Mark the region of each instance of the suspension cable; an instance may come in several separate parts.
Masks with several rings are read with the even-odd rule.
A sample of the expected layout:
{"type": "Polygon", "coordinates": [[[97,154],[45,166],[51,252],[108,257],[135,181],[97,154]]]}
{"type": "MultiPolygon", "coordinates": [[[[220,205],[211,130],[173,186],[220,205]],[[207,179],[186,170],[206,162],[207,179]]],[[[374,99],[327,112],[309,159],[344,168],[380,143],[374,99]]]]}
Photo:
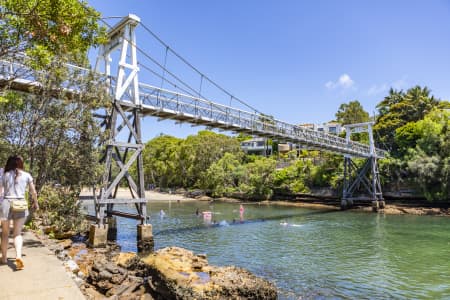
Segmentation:
{"type": "Polygon", "coordinates": [[[242,104],[258,113],[262,113],[260,111],[248,104],[244,101],[234,96],[229,92],[223,88],[214,81],[207,76],[201,72],[179,54],[175,51],[168,45],[158,36],[152,31],[143,23],[138,23],[159,42],[172,52],[174,55],[200,75],[202,76],[217,88],[226,94],[242,104]]]}
{"type": "MultiPolygon", "coordinates": [[[[131,41],[127,39],[126,38],[127,42],[128,42],[132,45],[141,53],[152,62],[167,73],[168,74],[183,85],[190,90],[195,94],[197,94],[197,91],[188,84],[186,83],[177,76],[167,69],[162,65],[155,59],[146,53],[146,52],[136,45],[131,41]]],[[[100,20],[109,27],[110,30],[113,27],[104,21],[100,20]]],[[[189,93],[189,94],[193,95],[190,93],[189,93]]]]}

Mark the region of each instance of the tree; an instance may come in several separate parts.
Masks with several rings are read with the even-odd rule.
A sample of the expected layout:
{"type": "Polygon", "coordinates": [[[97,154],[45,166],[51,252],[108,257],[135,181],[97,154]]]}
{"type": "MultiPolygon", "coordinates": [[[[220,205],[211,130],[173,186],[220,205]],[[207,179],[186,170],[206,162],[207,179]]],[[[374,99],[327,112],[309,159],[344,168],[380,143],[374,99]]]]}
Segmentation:
{"type": "Polygon", "coordinates": [[[181,186],[182,182],[181,170],[179,158],[182,140],[178,138],[166,135],[161,135],[149,141],[143,151],[144,169],[144,175],[148,183],[151,183],[163,188],[181,186]]]}
{"type": "Polygon", "coordinates": [[[406,92],[398,91],[391,89],[388,96],[376,106],[379,112],[374,127],[374,135],[381,147],[391,151],[391,154],[395,156],[402,155],[398,152],[399,146],[396,142],[395,137],[396,130],[409,122],[415,122],[421,120],[429,112],[440,104],[439,100],[430,95],[430,90],[426,87],[415,86],[406,92]]]}
{"type": "Polygon", "coordinates": [[[226,196],[230,195],[234,192],[236,192],[239,184],[239,178],[240,170],[243,166],[241,160],[233,154],[229,153],[225,153],[225,155],[218,161],[213,163],[204,174],[203,178],[201,179],[201,183],[200,187],[206,190],[211,191],[212,196],[217,197],[226,196]]]}
{"type": "Polygon", "coordinates": [[[335,116],[337,121],[342,124],[351,124],[367,122],[369,121],[369,113],[366,112],[358,100],[354,100],[349,102],[348,104],[345,103],[341,104],[335,116]]]}
{"type": "Polygon", "coordinates": [[[211,164],[221,159],[225,153],[232,153],[238,157],[243,155],[239,142],[233,138],[222,134],[218,134],[210,131],[201,131],[196,135],[188,136],[181,146],[180,153],[181,175],[183,182],[183,186],[188,187],[192,187],[196,185],[204,172],[211,166],[211,164]]]}
{"type": "Polygon", "coordinates": [[[92,112],[101,107],[108,107],[109,99],[104,89],[99,89],[92,77],[88,76],[77,77],[74,73],[58,74],[49,73],[38,78],[43,87],[52,86],[62,80],[66,81],[68,88],[72,87],[71,83],[82,89],[82,97],[74,99],[70,93],[60,92],[55,98],[50,92],[51,88],[45,88],[40,94],[22,94],[14,92],[8,92],[5,96],[6,101],[0,102],[0,141],[5,151],[1,151],[4,159],[12,153],[19,153],[25,156],[30,169],[36,178],[37,188],[41,187],[47,182],[55,182],[74,187],[78,187],[83,184],[93,184],[99,177],[98,155],[99,150],[96,146],[101,136],[101,130],[93,116],[92,112]]]}
{"type": "Polygon", "coordinates": [[[275,159],[257,156],[253,156],[253,161],[252,161],[245,165],[239,177],[239,187],[240,191],[244,192],[248,197],[262,198],[269,199],[273,194],[273,186],[274,176],[276,168],[276,163],[275,159]]]}
{"type": "Polygon", "coordinates": [[[72,0],[1,0],[0,5],[1,20],[0,25],[0,58],[5,59],[12,58],[23,53],[27,54],[34,63],[34,67],[45,68],[55,55],[60,59],[66,59],[73,62],[86,61],[86,54],[91,46],[97,46],[105,40],[105,29],[98,24],[100,14],[91,7],[84,1],[72,0]]]}
{"type": "MultiPolygon", "coordinates": [[[[0,58],[10,60],[18,59],[27,66],[23,68],[41,83],[31,94],[22,94],[10,91],[3,92],[0,98],[0,145],[6,150],[3,155],[16,152],[24,155],[39,187],[48,182],[56,182],[73,187],[78,187],[82,184],[92,184],[99,176],[98,153],[99,149],[96,145],[100,139],[100,129],[93,116],[93,112],[101,107],[108,108],[109,100],[105,89],[101,88],[101,84],[93,74],[81,74],[80,70],[68,69],[65,63],[72,62],[82,66],[87,63],[87,53],[89,48],[103,42],[105,30],[98,25],[99,13],[82,2],[75,0],[44,0],[40,1],[22,0],[1,0],[0,5],[0,58]],[[45,69],[45,74],[35,71],[45,69]],[[75,89],[78,93],[68,92],[75,89]],[[22,54],[28,55],[24,60],[22,54]],[[63,91],[62,86],[68,88],[63,91]]],[[[3,87],[8,88],[8,82],[3,87]]]]}
{"type": "MultiPolygon", "coordinates": [[[[407,162],[407,169],[413,176],[413,180],[420,188],[427,199],[432,200],[446,200],[450,195],[450,145],[449,141],[450,137],[450,112],[446,110],[435,109],[426,115],[424,119],[414,123],[408,123],[415,135],[415,147],[409,149],[405,158],[407,162]]],[[[402,137],[403,130],[399,132],[399,138],[402,137]]]]}

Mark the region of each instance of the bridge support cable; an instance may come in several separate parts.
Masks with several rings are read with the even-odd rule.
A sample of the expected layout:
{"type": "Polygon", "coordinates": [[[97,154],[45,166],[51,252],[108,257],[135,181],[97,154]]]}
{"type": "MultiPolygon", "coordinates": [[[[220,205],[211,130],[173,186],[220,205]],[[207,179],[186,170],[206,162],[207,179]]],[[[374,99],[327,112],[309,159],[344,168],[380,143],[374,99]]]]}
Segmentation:
{"type": "Polygon", "coordinates": [[[360,196],[364,195],[368,196],[372,203],[373,210],[376,211],[380,208],[384,208],[385,204],[382,193],[377,161],[378,156],[375,148],[372,130],[373,122],[369,122],[365,123],[345,125],[347,143],[351,143],[351,134],[356,133],[367,132],[369,136],[369,157],[365,158],[364,162],[359,168],[350,155],[344,155],[344,165],[343,192],[341,204],[341,208],[345,209],[346,208],[353,205],[354,201],[364,199],[360,196]]]}

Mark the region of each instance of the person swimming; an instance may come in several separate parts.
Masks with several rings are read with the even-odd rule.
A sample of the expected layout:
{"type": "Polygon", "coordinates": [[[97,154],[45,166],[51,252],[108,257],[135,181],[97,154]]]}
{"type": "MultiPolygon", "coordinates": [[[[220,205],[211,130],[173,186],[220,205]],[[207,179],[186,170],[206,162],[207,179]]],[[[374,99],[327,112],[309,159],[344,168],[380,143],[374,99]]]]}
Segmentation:
{"type": "Polygon", "coordinates": [[[279,223],[281,224],[280,225],[285,226],[296,227],[300,227],[304,225],[300,224],[289,224],[288,222],[284,221],[283,221],[279,223]]]}

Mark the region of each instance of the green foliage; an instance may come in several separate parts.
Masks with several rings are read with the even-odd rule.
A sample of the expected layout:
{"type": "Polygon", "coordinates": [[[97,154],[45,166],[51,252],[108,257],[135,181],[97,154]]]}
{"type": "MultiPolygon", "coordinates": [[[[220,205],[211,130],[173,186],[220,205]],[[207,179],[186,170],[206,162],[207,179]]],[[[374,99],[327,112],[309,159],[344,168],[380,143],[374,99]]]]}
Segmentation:
{"type": "Polygon", "coordinates": [[[390,151],[393,156],[403,155],[404,153],[400,147],[408,145],[412,141],[406,142],[405,140],[406,145],[398,145],[395,138],[396,130],[401,127],[410,122],[415,122],[421,120],[429,112],[439,105],[439,101],[430,95],[430,90],[426,87],[415,86],[406,92],[398,91],[391,89],[386,97],[377,106],[379,114],[378,114],[374,128],[374,136],[382,147],[390,151]]]}
{"type": "Polygon", "coordinates": [[[239,186],[240,190],[246,194],[251,197],[262,197],[268,199],[273,195],[273,186],[274,174],[276,167],[276,161],[272,158],[261,157],[257,157],[253,162],[248,163],[245,167],[241,176],[239,186]]]}
{"type": "Polygon", "coordinates": [[[209,190],[214,197],[228,196],[238,191],[238,187],[240,179],[242,176],[243,168],[242,164],[240,160],[236,155],[230,153],[226,153],[219,161],[213,163],[204,174],[202,178],[200,187],[206,190],[209,190]]]}
{"type": "Polygon", "coordinates": [[[164,188],[171,186],[182,186],[182,180],[179,157],[182,140],[171,136],[163,135],[153,139],[147,143],[143,153],[144,167],[144,176],[147,180],[149,182],[164,188]]]}
{"type": "Polygon", "coordinates": [[[369,121],[369,113],[366,112],[358,100],[354,100],[349,102],[348,104],[345,103],[341,104],[338,110],[335,115],[338,123],[345,124],[351,124],[367,122],[369,121]]]}
{"type": "MultiPolygon", "coordinates": [[[[82,77],[67,70],[60,69],[57,75],[50,73],[40,78],[43,88],[42,93],[36,94],[22,94],[11,92],[6,94],[8,101],[0,103],[0,142],[8,148],[3,154],[19,153],[27,159],[30,169],[35,177],[38,189],[47,182],[57,182],[64,185],[77,186],[85,184],[92,185],[99,177],[100,168],[98,164],[99,150],[94,146],[102,135],[100,128],[93,116],[92,112],[101,107],[109,107],[109,99],[104,89],[99,89],[92,77],[82,77]],[[80,88],[84,92],[83,97],[78,99],[67,93],[60,93],[56,99],[52,94],[54,89],[61,81],[65,81],[67,86],[80,88]]],[[[56,63],[54,71],[60,66],[56,63]]]]}
{"type": "Polygon", "coordinates": [[[380,161],[380,171],[383,183],[389,183],[395,186],[406,183],[418,188],[428,200],[446,200],[449,196],[449,180],[448,158],[450,154],[449,145],[450,118],[448,109],[450,105],[449,101],[441,101],[430,95],[430,90],[426,87],[416,86],[404,92],[391,89],[388,96],[377,105],[379,114],[374,127],[374,135],[380,146],[390,151],[390,156],[386,159],[380,161]]]}
{"type": "Polygon", "coordinates": [[[222,158],[227,153],[233,154],[239,160],[243,155],[239,143],[236,139],[220,134],[208,131],[201,131],[196,135],[189,136],[185,139],[179,139],[168,136],[160,136],[148,142],[144,150],[144,155],[145,176],[149,182],[161,187],[181,187],[190,188],[198,186],[207,186],[210,184],[205,181],[205,173],[211,166],[222,158]]]}
{"type": "Polygon", "coordinates": [[[24,52],[33,58],[34,67],[41,69],[46,67],[54,56],[64,57],[71,61],[77,61],[84,60],[89,48],[105,41],[105,29],[98,25],[100,14],[83,1],[73,0],[1,0],[0,5],[1,17],[0,26],[0,57],[10,57],[24,52]]]}
{"type": "Polygon", "coordinates": [[[324,154],[324,156],[320,163],[315,167],[311,175],[312,177],[312,181],[311,186],[324,187],[331,187],[337,189],[341,183],[342,179],[343,171],[343,158],[341,155],[331,154],[324,154]]]}
{"type": "Polygon", "coordinates": [[[72,190],[60,187],[56,187],[52,185],[45,185],[41,190],[38,200],[39,201],[40,209],[38,212],[38,217],[41,221],[43,226],[49,228],[53,235],[66,232],[71,232],[75,233],[84,232],[86,229],[85,217],[82,212],[81,203],[79,200],[79,190],[72,190]]]}
{"type": "Polygon", "coordinates": [[[274,185],[279,188],[295,193],[308,193],[310,190],[308,186],[310,186],[312,175],[314,167],[313,163],[311,159],[302,159],[295,161],[295,163],[285,168],[276,171],[275,174],[274,185]]]}
{"type": "Polygon", "coordinates": [[[424,119],[411,124],[412,129],[416,134],[416,147],[409,149],[405,157],[407,164],[407,169],[413,176],[413,180],[420,188],[428,200],[446,200],[450,195],[450,123],[450,111],[446,110],[435,109],[426,115],[424,119]]]}
{"type": "Polygon", "coordinates": [[[211,164],[219,160],[226,153],[231,153],[237,155],[243,155],[239,142],[235,139],[225,135],[207,131],[201,131],[196,135],[190,135],[181,145],[180,154],[179,158],[181,167],[181,173],[183,182],[183,186],[194,186],[198,185],[203,172],[207,170],[211,164]]]}
{"type": "Polygon", "coordinates": [[[95,145],[102,139],[99,127],[91,113],[101,107],[108,108],[110,102],[102,83],[92,74],[80,74],[80,70],[68,70],[64,63],[69,61],[81,65],[87,63],[87,52],[90,47],[99,45],[105,39],[105,29],[98,26],[99,13],[82,1],[74,0],[61,1],[57,0],[32,1],[28,0],[0,0],[0,59],[13,59],[25,52],[28,56],[25,63],[34,70],[46,69],[46,74],[26,70],[41,83],[37,94],[23,94],[12,92],[3,92],[0,103],[0,144],[2,148],[2,159],[13,153],[19,153],[27,159],[27,163],[36,180],[38,189],[48,182],[54,182],[73,187],[93,183],[98,179],[100,170],[98,163],[99,152],[95,145]],[[80,94],[73,94],[69,90],[79,90],[80,94]],[[67,89],[61,91],[61,85],[67,89]]]}

